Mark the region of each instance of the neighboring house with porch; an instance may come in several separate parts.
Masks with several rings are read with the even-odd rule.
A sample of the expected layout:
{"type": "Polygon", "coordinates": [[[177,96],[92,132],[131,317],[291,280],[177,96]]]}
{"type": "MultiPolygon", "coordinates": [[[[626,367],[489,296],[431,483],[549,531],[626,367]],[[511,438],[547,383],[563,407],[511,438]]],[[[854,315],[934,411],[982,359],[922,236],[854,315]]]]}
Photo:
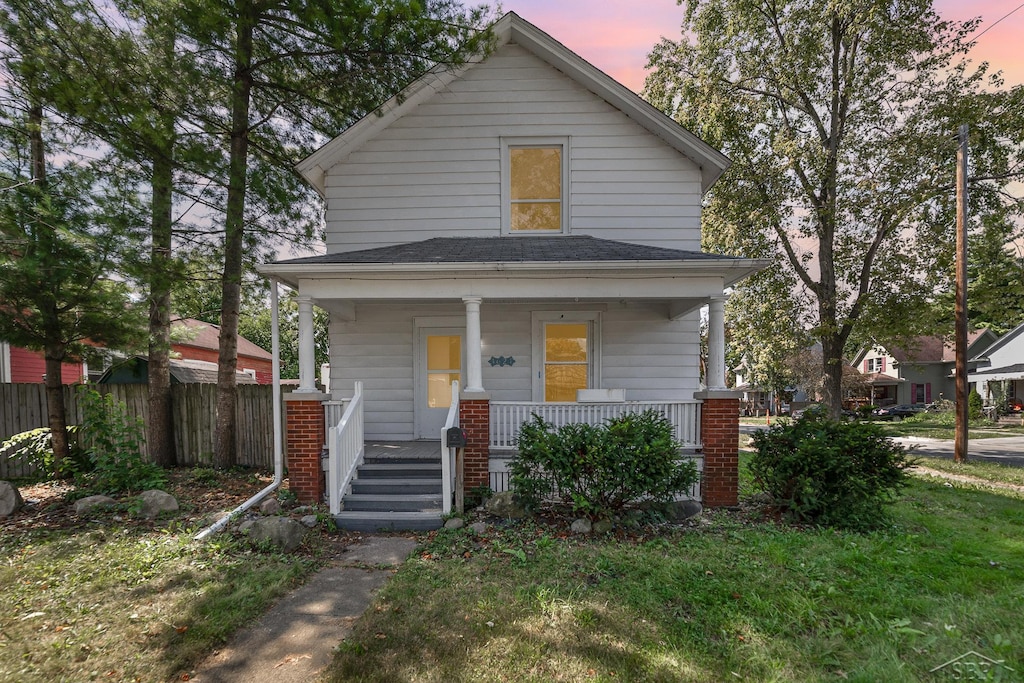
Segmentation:
{"type": "MultiPolygon", "coordinates": [[[[939,336],[923,336],[915,339],[913,344],[905,348],[894,347],[890,350],[880,346],[863,349],[854,359],[852,365],[866,376],[871,390],[871,400],[874,405],[881,406],[900,404],[924,404],[942,399],[953,400],[955,396],[955,346],[939,336]]],[[[967,356],[971,360],[980,351],[994,343],[997,338],[995,334],[986,329],[969,332],[967,356]]]]}
{"type": "Polygon", "coordinates": [[[1024,406],[1024,324],[1021,324],[998,339],[993,343],[971,357],[973,369],[969,370],[969,381],[976,384],[977,392],[989,403],[993,402],[1001,389],[1004,398],[1014,412],[1019,412],[1024,406]],[[996,383],[1000,383],[1000,390],[996,389],[996,383]]]}
{"type": "Polygon", "coordinates": [[[466,433],[464,488],[503,486],[502,469],[520,425],[535,412],[554,422],[592,421],[648,407],[663,411],[675,424],[677,435],[703,463],[702,495],[706,505],[735,505],[738,394],[725,388],[724,295],[726,288],[764,266],[763,262],[700,252],[701,198],[730,163],[723,155],[534,26],[510,12],[494,25],[494,51],[458,69],[435,69],[301,163],[298,168],[326,199],[326,255],[268,263],[260,271],[299,292],[300,386],[286,398],[289,484],[305,500],[321,500],[325,486],[320,466],[325,402],[332,433],[326,498],[341,525],[394,526],[436,524],[451,504],[451,450],[444,447],[448,428],[458,424],[466,433]],[[393,479],[416,463],[366,462],[365,448],[382,443],[397,453],[414,441],[441,461],[422,465],[441,479],[437,507],[417,508],[401,517],[399,500],[417,495],[399,487],[380,494],[376,512],[367,509],[371,478],[393,479]],[[312,341],[312,305],[330,312],[331,396],[316,393],[312,341]],[[708,305],[710,326],[707,388],[700,384],[700,307],[708,305]]]}

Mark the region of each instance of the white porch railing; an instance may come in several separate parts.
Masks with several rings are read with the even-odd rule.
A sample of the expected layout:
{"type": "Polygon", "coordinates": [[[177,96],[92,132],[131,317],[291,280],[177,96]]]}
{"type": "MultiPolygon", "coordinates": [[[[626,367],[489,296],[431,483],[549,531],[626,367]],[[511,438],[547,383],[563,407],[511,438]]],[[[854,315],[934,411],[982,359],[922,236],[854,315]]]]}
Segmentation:
{"type": "Polygon", "coordinates": [[[700,400],[685,401],[635,401],[608,403],[548,403],[492,401],[490,420],[490,449],[510,451],[515,449],[515,440],[522,424],[530,420],[534,414],[557,427],[571,423],[602,424],[605,420],[629,413],[637,413],[652,409],[663,413],[673,426],[676,438],[689,450],[701,447],[700,432],[700,400]]]}
{"type": "Polygon", "coordinates": [[[338,425],[342,418],[348,404],[350,403],[351,399],[345,397],[344,399],[323,401],[325,420],[325,439],[329,432],[330,428],[338,425]]]}
{"type": "Polygon", "coordinates": [[[440,444],[440,451],[442,467],[442,514],[451,514],[456,472],[455,467],[455,448],[448,447],[447,440],[447,433],[449,428],[459,426],[459,381],[453,381],[451,387],[451,403],[444,426],[441,431],[440,444]]]}
{"type": "Polygon", "coordinates": [[[364,451],[363,408],[363,389],[362,382],[356,380],[354,394],[338,422],[330,427],[328,434],[328,492],[330,512],[335,515],[341,511],[341,500],[350,483],[358,466],[362,460],[364,451]]]}

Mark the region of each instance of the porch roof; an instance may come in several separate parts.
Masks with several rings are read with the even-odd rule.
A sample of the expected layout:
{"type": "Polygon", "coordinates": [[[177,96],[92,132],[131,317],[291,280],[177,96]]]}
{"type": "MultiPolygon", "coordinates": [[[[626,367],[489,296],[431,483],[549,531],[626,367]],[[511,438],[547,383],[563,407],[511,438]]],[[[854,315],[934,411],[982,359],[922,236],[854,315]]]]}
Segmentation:
{"type": "Polygon", "coordinates": [[[636,244],[581,235],[559,236],[442,237],[384,247],[283,260],[259,266],[260,272],[276,277],[293,286],[305,278],[344,277],[359,274],[394,274],[414,272],[453,273],[480,272],[500,272],[504,278],[513,277],[516,271],[544,272],[547,277],[557,277],[566,271],[616,271],[635,274],[639,271],[671,271],[673,275],[711,276],[721,278],[722,286],[728,286],[763,268],[767,263],[759,260],[636,244]]]}
{"type": "Polygon", "coordinates": [[[969,381],[973,382],[982,381],[1017,380],[1024,379],[1024,362],[1012,365],[995,368],[990,368],[969,373],[969,381]]]}

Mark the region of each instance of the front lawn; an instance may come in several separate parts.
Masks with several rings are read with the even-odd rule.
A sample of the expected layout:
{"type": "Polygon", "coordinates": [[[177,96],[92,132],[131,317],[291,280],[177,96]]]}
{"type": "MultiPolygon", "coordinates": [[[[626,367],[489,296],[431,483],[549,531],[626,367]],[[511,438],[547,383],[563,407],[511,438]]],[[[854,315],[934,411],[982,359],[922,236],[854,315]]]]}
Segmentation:
{"type": "Polygon", "coordinates": [[[1015,669],[1002,680],[1018,680],[1024,663],[1024,500],[1019,492],[916,478],[894,510],[895,525],[869,535],[787,527],[762,518],[754,508],[709,514],[693,525],[673,529],[642,527],[595,539],[566,534],[564,526],[529,523],[495,525],[480,537],[467,530],[437,532],[393,578],[341,648],[328,674],[332,681],[834,681],[910,681],[943,679],[930,670],[972,650],[1015,669]]]}
{"type": "Polygon", "coordinates": [[[31,505],[0,523],[0,671],[0,681],[36,682],[76,681],[159,681],[180,678],[241,626],[254,620],[278,597],[298,584],[318,566],[322,543],[315,533],[297,556],[256,550],[225,532],[204,544],[191,541],[202,520],[214,511],[230,509],[266,485],[267,478],[244,472],[219,473],[200,469],[172,471],[170,490],[178,496],[183,511],[152,521],[134,519],[128,505],[76,518],[61,494],[61,487],[46,483],[21,489],[31,505]]]}

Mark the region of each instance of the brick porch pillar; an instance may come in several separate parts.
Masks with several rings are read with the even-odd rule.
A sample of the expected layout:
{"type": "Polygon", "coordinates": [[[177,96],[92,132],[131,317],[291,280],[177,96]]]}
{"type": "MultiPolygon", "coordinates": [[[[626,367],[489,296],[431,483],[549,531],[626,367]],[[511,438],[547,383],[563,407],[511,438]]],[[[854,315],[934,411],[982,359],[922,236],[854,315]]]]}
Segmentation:
{"type": "Polygon", "coordinates": [[[325,419],[322,401],[330,399],[329,395],[316,392],[293,392],[284,395],[286,415],[286,447],[289,489],[296,494],[299,502],[303,504],[314,504],[322,502],[325,489],[325,476],[321,464],[321,453],[326,442],[325,433],[325,419]]]}
{"type": "Polygon", "coordinates": [[[475,487],[489,485],[489,422],[490,418],[489,403],[489,394],[482,392],[467,392],[460,397],[459,410],[460,427],[466,432],[467,440],[464,457],[464,492],[468,494],[475,487]]]}
{"type": "Polygon", "coordinates": [[[704,401],[701,407],[701,435],[703,443],[703,470],[701,484],[702,501],[705,507],[728,507],[738,505],[738,471],[739,403],[742,393],[726,390],[709,390],[695,393],[694,398],[704,401]]]}

